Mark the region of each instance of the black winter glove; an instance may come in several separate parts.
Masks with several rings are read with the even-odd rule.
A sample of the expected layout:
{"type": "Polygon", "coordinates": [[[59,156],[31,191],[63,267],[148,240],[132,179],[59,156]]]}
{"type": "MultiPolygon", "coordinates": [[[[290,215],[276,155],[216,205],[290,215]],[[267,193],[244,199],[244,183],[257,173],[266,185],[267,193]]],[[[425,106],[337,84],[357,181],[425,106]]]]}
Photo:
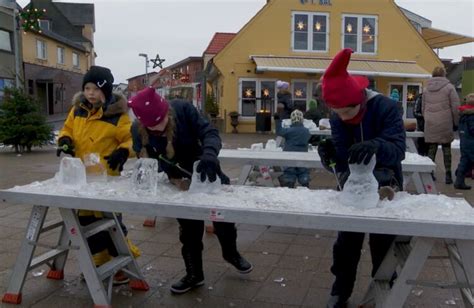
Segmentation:
{"type": "Polygon", "coordinates": [[[334,170],[336,157],[336,150],[331,140],[327,139],[323,139],[318,145],[318,153],[321,159],[321,162],[324,168],[333,174],[334,170]]]}
{"type": "Polygon", "coordinates": [[[366,165],[368,165],[373,155],[377,153],[379,147],[377,141],[369,140],[352,145],[349,149],[349,157],[348,164],[359,164],[363,162],[366,165]]]}
{"type": "Polygon", "coordinates": [[[210,182],[212,182],[216,181],[217,175],[217,174],[221,173],[219,162],[216,156],[211,154],[203,154],[200,159],[200,161],[196,167],[196,171],[200,173],[201,181],[203,182],[208,178],[210,182]]]}
{"type": "Polygon", "coordinates": [[[221,171],[219,175],[220,180],[222,185],[230,185],[230,178],[221,171]]]}
{"type": "Polygon", "coordinates": [[[71,138],[66,136],[64,137],[59,138],[58,143],[58,147],[56,153],[57,157],[60,157],[61,153],[62,152],[63,152],[72,156],[73,158],[75,155],[74,146],[71,138]]]}
{"type": "Polygon", "coordinates": [[[280,115],[277,113],[276,112],[273,116],[274,120],[280,120],[280,115]]]}
{"type": "Polygon", "coordinates": [[[124,148],[119,148],[115,150],[109,155],[104,157],[105,161],[106,159],[108,165],[111,170],[115,170],[118,168],[119,172],[123,170],[123,166],[127,160],[129,155],[129,150],[124,148]]]}

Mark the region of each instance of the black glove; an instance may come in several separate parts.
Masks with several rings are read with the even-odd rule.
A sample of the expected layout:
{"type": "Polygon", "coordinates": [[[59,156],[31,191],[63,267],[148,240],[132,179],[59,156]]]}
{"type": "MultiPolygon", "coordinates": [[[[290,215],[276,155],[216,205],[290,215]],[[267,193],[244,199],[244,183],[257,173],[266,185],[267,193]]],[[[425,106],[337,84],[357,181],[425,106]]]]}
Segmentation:
{"type": "Polygon", "coordinates": [[[119,148],[115,150],[109,155],[104,157],[105,161],[106,159],[108,165],[111,170],[115,170],[118,168],[119,172],[123,170],[123,166],[127,160],[129,155],[129,150],[124,148],[119,148]]]}
{"type": "Polygon", "coordinates": [[[453,126],[453,132],[459,131],[458,130],[458,126],[454,125],[453,126]]]}
{"type": "Polygon", "coordinates": [[[212,182],[216,181],[217,175],[217,174],[221,173],[219,162],[216,156],[211,154],[203,154],[200,159],[200,161],[196,167],[196,171],[200,173],[201,181],[203,182],[208,178],[210,182],[212,182]]]}
{"type": "Polygon", "coordinates": [[[323,139],[318,145],[318,153],[321,159],[322,164],[325,169],[332,173],[334,172],[333,168],[335,167],[336,154],[336,150],[331,140],[327,139],[323,139]]]}
{"type": "Polygon", "coordinates": [[[230,185],[230,178],[221,171],[219,175],[220,180],[222,185],[230,185]]]}
{"type": "Polygon", "coordinates": [[[368,165],[373,155],[377,153],[379,147],[377,142],[373,140],[369,140],[352,145],[349,149],[349,157],[348,164],[359,164],[363,162],[366,165],[368,165]]]}
{"type": "Polygon", "coordinates": [[[280,120],[280,115],[277,113],[276,112],[273,116],[274,120],[277,121],[275,120],[280,120]]]}
{"type": "Polygon", "coordinates": [[[63,152],[72,156],[73,158],[75,155],[74,146],[71,138],[66,136],[59,138],[58,143],[58,147],[56,153],[57,157],[60,157],[61,153],[62,152],[63,152]]]}

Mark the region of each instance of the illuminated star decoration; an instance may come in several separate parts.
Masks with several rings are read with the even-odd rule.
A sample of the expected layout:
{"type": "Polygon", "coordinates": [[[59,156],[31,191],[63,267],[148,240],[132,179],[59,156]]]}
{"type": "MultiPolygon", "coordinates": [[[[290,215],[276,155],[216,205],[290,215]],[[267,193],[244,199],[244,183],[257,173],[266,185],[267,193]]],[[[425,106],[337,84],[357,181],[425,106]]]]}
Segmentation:
{"type": "Polygon", "coordinates": [[[162,64],[164,61],[165,63],[165,59],[161,59],[159,56],[159,54],[157,54],[155,59],[152,59],[149,61],[153,63],[153,69],[157,67],[160,67],[160,69],[163,69],[162,64]]]}
{"type": "Polygon", "coordinates": [[[303,95],[303,90],[301,89],[297,89],[295,92],[295,96],[300,97],[304,96],[303,95]]]}
{"type": "Polygon", "coordinates": [[[246,97],[250,97],[254,94],[253,93],[252,89],[246,89],[245,91],[245,95],[246,97]]]}
{"type": "Polygon", "coordinates": [[[369,33],[371,31],[371,27],[369,25],[365,25],[363,29],[363,30],[365,33],[369,33]]]}
{"type": "Polygon", "coordinates": [[[304,30],[305,26],[304,22],[300,21],[297,23],[297,26],[298,30],[304,30]]]}

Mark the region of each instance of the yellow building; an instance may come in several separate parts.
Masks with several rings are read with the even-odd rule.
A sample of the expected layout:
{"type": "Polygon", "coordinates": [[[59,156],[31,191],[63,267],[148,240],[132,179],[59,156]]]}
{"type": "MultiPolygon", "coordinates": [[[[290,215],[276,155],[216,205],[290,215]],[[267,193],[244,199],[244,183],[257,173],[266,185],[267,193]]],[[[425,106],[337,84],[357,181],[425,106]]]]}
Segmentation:
{"type": "MultiPolygon", "coordinates": [[[[265,109],[273,113],[276,109],[276,80],[284,80],[290,83],[290,88],[295,105],[305,111],[313,95],[317,82],[324,72],[334,55],[343,48],[352,48],[354,52],[349,68],[350,73],[367,76],[371,82],[371,87],[386,95],[390,94],[392,89],[398,89],[404,109],[404,119],[413,117],[414,97],[422,91],[422,83],[429,78],[434,67],[443,65],[441,61],[424,38],[421,31],[406,16],[393,0],[269,0],[266,4],[210,62],[206,70],[208,83],[211,85],[220,105],[220,116],[226,118],[229,112],[236,111],[240,114],[239,132],[256,132],[256,116],[258,112],[265,109]]],[[[226,132],[231,132],[230,120],[226,119],[226,132]]]]}
{"type": "Polygon", "coordinates": [[[73,95],[82,89],[82,80],[89,67],[94,64],[95,55],[93,42],[95,29],[94,12],[94,4],[54,2],[50,0],[32,0],[23,10],[38,10],[44,13],[38,20],[39,29],[22,33],[23,49],[23,57],[25,80],[25,89],[41,103],[42,112],[47,115],[56,115],[60,118],[66,115],[70,108],[73,95]]]}

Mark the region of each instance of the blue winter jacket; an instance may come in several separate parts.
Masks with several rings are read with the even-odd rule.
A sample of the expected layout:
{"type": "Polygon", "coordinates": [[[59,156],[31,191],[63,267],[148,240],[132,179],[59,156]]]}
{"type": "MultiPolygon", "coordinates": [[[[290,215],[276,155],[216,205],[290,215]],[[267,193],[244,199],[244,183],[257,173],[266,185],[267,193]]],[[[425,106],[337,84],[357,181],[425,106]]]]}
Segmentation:
{"type": "Polygon", "coordinates": [[[360,124],[353,125],[343,122],[337,114],[333,113],[330,120],[332,135],[332,139],[336,149],[336,171],[343,173],[349,170],[348,165],[349,149],[352,145],[363,141],[374,140],[379,146],[376,156],[377,162],[375,168],[385,168],[393,170],[396,179],[401,188],[403,185],[403,180],[401,162],[405,158],[406,142],[406,135],[402,118],[396,105],[391,99],[375,92],[367,90],[368,102],[367,100],[366,112],[360,124]]]}
{"type": "Polygon", "coordinates": [[[285,140],[283,151],[308,152],[308,145],[311,135],[306,127],[304,127],[302,123],[295,123],[291,125],[291,126],[287,128],[283,128],[281,125],[281,121],[276,122],[276,134],[286,139],[285,140]]]}
{"type": "Polygon", "coordinates": [[[470,160],[474,160],[474,109],[468,109],[460,111],[459,130],[460,142],[460,146],[461,154],[468,156],[470,160]]]}
{"type": "MultiPolygon", "coordinates": [[[[221,148],[221,140],[218,131],[205,119],[201,116],[191,102],[180,100],[174,100],[170,102],[171,111],[174,115],[176,125],[173,143],[175,152],[175,156],[172,160],[173,163],[178,163],[183,168],[192,173],[193,169],[193,163],[197,160],[199,160],[201,155],[205,153],[217,156],[221,148]]],[[[163,136],[158,136],[147,130],[149,142],[148,153],[149,157],[156,158],[160,155],[166,156],[166,152],[167,138],[163,136]]],[[[147,145],[142,144],[142,138],[141,134],[144,130],[143,126],[140,130],[140,123],[136,120],[132,125],[131,130],[133,141],[133,150],[138,153],[147,145]]],[[[181,178],[189,176],[159,159],[160,169],[167,173],[170,178],[181,178]]]]}

